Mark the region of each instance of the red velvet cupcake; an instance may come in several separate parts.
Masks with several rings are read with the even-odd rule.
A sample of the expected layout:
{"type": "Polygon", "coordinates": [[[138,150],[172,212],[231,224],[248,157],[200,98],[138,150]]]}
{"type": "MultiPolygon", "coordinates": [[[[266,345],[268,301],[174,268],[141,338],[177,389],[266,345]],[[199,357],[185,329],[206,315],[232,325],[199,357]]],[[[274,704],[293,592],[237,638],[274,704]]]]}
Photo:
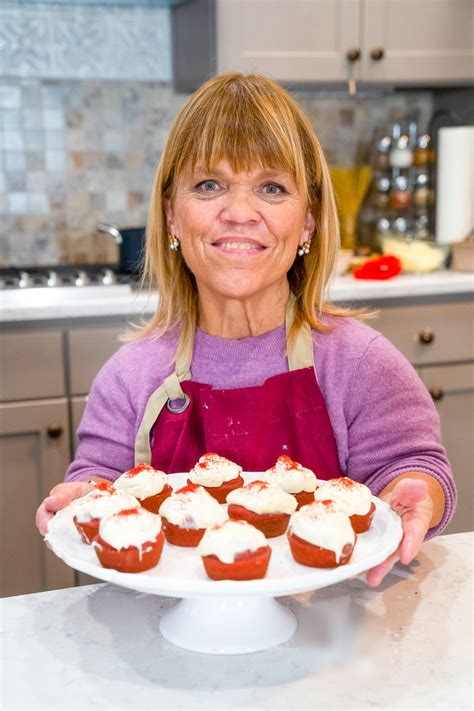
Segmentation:
{"type": "Polygon", "coordinates": [[[163,501],[171,494],[173,490],[167,480],[167,475],[163,472],[155,469],[148,464],[140,464],[135,467],[125,472],[115,480],[114,485],[116,489],[136,497],[142,506],[151,512],[157,514],[163,501]]]}
{"type": "Polygon", "coordinates": [[[296,498],[279,488],[272,486],[266,482],[257,480],[246,486],[231,492],[227,497],[229,518],[246,521],[258,529],[269,539],[283,534],[286,530],[292,513],[296,510],[297,504],[296,498]]]}
{"type": "Polygon", "coordinates": [[[296,562],[306,566],[318,568],[331,568],[346,564],[350,560],[356,541],[356,535],[352,527],[349,517],[332,501],[327,500],[312,503],[303,507],[292,516],[287,535],[292,555],[296,562]]]}
{"type": "Polygon", "coordinates": [[[203,487],[195,485],[188,485],[176,491],[162,503],[160,510],[166,540],[173,545],[188,547],[196,547],[201,540],[207,528],[223,523],[226,518],[225,512],[213,496],[207,493],[203,487]]]}
{"type": "Polygon", "coordinates": [[[369,529],[374,515],[375,509],[370,489],[366,486],[351,479],[346,477],[341,477],[328,480],[321,485],[315,493],[314,500],[321,500],[330,499],[336,502],[341,509],[349,516],[353,527],[356,533],[363,533],[369,529]]]}
{"type": "Polygon", "coordinates": [[[119,491],[111,484],[107,482],[101,482],[95,486],[92,490],[82,497],[73,501],[74,511],[73,521],[84,543],[90,544],[99,531],[99,526],[101,518],[106,515],[117,512],[122,509],[135,507],[140,504],[136,498],[119,491]]]}
{"type": "Polygon", "coordinates": [[[277,460],[274,466],[263,473],[261,479],[274,486],[276,486],[295,497],[297,501],[297,511],[301,506],[314,502],[314,493],[317,487],[321,482],[311,470],[302,466],[301,464],[293,460],[287,455],[281,455],[277,460]]]}
{"type": "Polygon", "coordinates": [[[263,533],[244,521],[228,520],[219,526],[214,526],[206,531],[196,551],[201,555],[207,575],[214,580],[248,580],[261,579],[266,575],[271,555],[271,550],[263,533]]]}
{"type": "Polygon", "coordinates": [[[194,467],[189,471],[188,483],[202,486],[211,495],[220,503],[225,503],[227,495],[230,491],[244,486],[244,481],[241,475],[242,471],[241,467],[233,462],[221,456],[214,453],[207,453],[201,457],[194,467]]]}
{"type": "Polygon", "coordinates": [[[141,507],[137,507],[120,511],[102,518],[99,529],[99,534],[93,542],[93,547],[102,566],[106,568],[111,568],[124,573],[140,573],[155,567],[160,559],[164,543],[164,537],[160,517],[141,507]]]}

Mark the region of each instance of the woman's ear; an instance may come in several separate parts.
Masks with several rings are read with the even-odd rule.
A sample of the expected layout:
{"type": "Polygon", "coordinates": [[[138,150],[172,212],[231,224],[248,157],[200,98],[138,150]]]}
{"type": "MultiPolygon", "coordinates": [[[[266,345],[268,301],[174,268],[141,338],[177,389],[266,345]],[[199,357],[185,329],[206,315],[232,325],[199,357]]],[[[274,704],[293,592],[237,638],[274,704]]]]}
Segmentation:
{"type": "Polygon", "coordinates": [[[169,198],[165,197],[163,198],[164,212],[165,212],[167,228],[170,233],[174,234],[175,230],[174,212],[172,202],[169,198]]]}
{"type": "Polygon", "coordinates": [[[311,240],[313,236],[316,226],[316,222],[314,217],[309,208],[306,213],[304,228],[302,235],[299,241],[299,245],[300,247],[306,242],[311,240]]]}

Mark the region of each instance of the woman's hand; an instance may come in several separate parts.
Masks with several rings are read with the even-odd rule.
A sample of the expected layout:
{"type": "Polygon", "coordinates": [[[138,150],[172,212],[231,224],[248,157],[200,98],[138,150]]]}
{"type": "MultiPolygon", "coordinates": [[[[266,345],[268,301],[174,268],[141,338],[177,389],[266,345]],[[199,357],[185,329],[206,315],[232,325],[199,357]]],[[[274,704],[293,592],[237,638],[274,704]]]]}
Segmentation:
{"type": "Polygon", "coordinates": [[[35,521],[37,528],[43,537],[46,533],[48,524],[50,520],[56,512],[68,505],[71,501],[84,495],[94,488],[94,485],[87,482],[73,482],[69,483],[61,483],[55,486],[51,491],[49,496],[44,499],[37,511],[35,521]]]}
{"type": "Polygon", "coordinates": [[[398,549],[382,563],[367,572],[367,584],[371,587],[377,587],[385,576],[399,559],[405,565],[410,563],[418,553],[427,531],[430,525],[433,514],[433,500],[429,492],[428,484],[422,480],[407,477],[399,481],[392,490],[381,496],[402,519],[403,537],[398,549]]]}

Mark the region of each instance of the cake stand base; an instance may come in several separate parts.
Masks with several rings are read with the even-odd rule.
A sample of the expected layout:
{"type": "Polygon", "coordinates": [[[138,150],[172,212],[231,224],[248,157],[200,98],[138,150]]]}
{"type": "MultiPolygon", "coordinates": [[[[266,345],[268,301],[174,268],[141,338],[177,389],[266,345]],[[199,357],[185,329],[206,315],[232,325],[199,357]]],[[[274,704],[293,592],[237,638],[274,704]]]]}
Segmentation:
{"type": "Polygon", "coordinates": [[[264,597],[211,597],[193,599],[183,599],[161,618],[160,631],[166,640],[177,646],[193,651],[210,654],[240,654],[251,653],[273,647],[288,641],[294,634],[297,624],[296,617],[292,612],[272,598],[264,597]]]}

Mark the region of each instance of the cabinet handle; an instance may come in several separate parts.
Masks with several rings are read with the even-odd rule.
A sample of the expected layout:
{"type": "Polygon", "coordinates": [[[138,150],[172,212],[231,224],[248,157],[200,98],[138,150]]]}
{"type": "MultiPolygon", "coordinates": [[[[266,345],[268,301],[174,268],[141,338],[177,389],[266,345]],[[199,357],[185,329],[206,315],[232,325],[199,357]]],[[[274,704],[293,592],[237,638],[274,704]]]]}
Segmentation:
{"type": "Polygon", "coordinates": [[[352,48],[347,51],[346,56],[347,60],[351,63],[355,63],[356,62],[360,59],[361,55],[360,49],[356,48],[352,48]]]}
{"type": "Polygon", "coordinates": [[[435,336],[432,330],[428,328],[424,328],[418,335],[418,339],[420,343],[425,344],[429,344],[433,342],[435,337],[435,336]]]}
{"type": "Polygon", "coordinates": [[[439,401],[444,398],[444,393],[443,389],[437,387],[429,388],[429,392],[431,396],[434,401],[439,401]]]}
{"type": "Polygon", "coordinates": [[[375,48],[370,51],[370,56],[373,61],[379,61],[383,59],[384,57],[384,49],[380,47],[375,48]]]}
{"type": "Polygon", "coordinates": [[[47,426],[47,435],[52,439],[56,439],[60,437],[63,433],[63,426],[57,423],[53,423],[47,426]]]}

